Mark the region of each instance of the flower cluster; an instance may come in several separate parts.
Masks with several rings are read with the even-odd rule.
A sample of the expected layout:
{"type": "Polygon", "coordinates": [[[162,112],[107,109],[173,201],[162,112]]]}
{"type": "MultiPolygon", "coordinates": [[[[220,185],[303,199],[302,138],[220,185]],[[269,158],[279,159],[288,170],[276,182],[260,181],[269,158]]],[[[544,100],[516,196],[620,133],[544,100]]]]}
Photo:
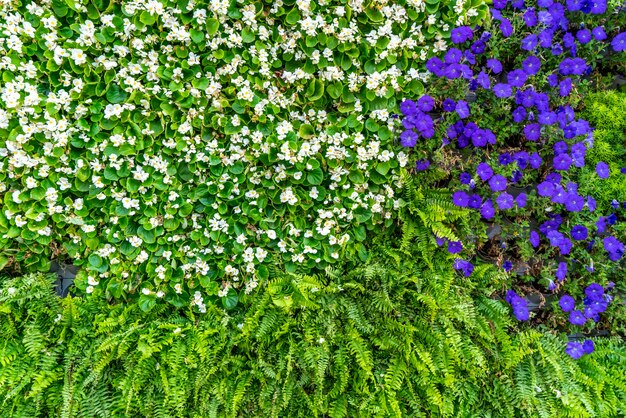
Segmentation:
{"type": "MultiPolygon", "coordinates": [[[[452,30],[451,40],[455,45],[442,57],[432,57],[425,66],[442,83],[442,91],[459,89],[465,96],[455,93],[441,98],[421,112],[432,111],[439,116],[433,119],[429,116],[428,135],[434,129],[443,138],[430,159],[445,164],[441,149],[452,147],[464,170],[458,178],[459,186],[453,189],[452,202],[455,206],[476,211],[483,220],[499,222],[507,217],[518,219],[506,233],[513,237],[526,237],[535,252],[524,251],[525,241],[517,238],[513,245],[502,243],[500,247],[509,259],[501,265],[507,272],[513,269],[512,258],[519,263],[537,263],[537,257],[543,257],[542,279],[548,270],[557,281],[548,280],[548,288],[554,292],[579,263],[582,256],[590,257],[596,239],[601,239],[610,261],[617,262],[623,258],[624,246],[608,229],[619,220],[616,214],[597,217],[595,198],[585,193],[574,178],[585,168],[588,150],[593,146],[593,129],[589,122],[577,116],[575,101],[576,84],[592,72],[598,53],[617,54],[622,52],[625,33],[616,33],[602,26],[574,28],[573,15],[603,15],[608,7],[605,0],[590,2],[539,0],[536,5],[524,0],[496,0],[491,11],[497,29],[462,26],[452,30]],[[506,42],[507,55],[498,56],[497,47],[506,42]],[[492,111],[504,120],[501,124],[486,115],[492,111]]],[[[529,317],[525,299],[510,289],[506,298],[518,320],[525,321],[529,317]]],[[[400,143],[421,153],[433,145],[432,136],[420,134],[413,135],[414,141],[400,143]]],[[[585,318],[597,318],[605,309],[600,302],[589,299],[585,318]]],[[[602,161],[595,166],[596,179],[605,180],[612,175],[608,164],[602,161]]],[[[454,260],[454,267],[466,276],[472,273],[462,258],[454,260]]],[[[412,116],[404,110],[419,108],[416,103],[405,101],[399,106],[406,119],[412,116]]],[[[426,101],[432,103],[433,92],[429,92],[426,101]]],[[[586,270],[594,272],[592,259],[586,270]]],[[[411,132],[412,124],[408,122],[405,133],[411,132]]]]}
{"type": "Polygon", "coordinates": [[[161,298],[178,306],[189,303],[202,307],[202,297],[250,291],[269,276],[269,265],[278,264],[290,271],[314,269],[337,261],[341,254],[366,254],[363,245],[368,228],[389,226],[400,203],[395,191],[401,186],[399,173],[409,160],[394,142],[395,121],[387,111],[394,95],[404,91],[421,92],[429,74],[423,70],[427,58],[448,48],[449,27],[485,19],[487,4],[459,0],[453,5],[415,1],[402,4],[381,0],[373,4],[361,1],[236,2],[216,1],[208,3],[136,0],[98,4],[75,2],[0,2],[0,197],[4,201],[0,221],[0,250],[17,250],[15,261],[30,269],[48,270],[51,257],[67,256],[82,268],[75,284],[88,292],[102,292],[115,297],[132,294],[151,302],[161,298]]]}

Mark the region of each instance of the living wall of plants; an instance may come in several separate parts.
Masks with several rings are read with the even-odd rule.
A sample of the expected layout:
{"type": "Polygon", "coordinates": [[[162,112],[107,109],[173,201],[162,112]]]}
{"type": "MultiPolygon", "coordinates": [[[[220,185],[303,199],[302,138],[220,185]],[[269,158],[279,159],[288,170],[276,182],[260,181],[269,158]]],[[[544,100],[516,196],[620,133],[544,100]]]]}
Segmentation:
{"type": "Polygon", "coordinates": [[[621,417],[626,415],[626,283],[624,279],[626,231],[626,5],[614,0],[389,1],[385,0],[177,1],[54,0],[37,3],[5,0],[0,2],[0,416],[372,417],[433,416],[621,417]],[[69,265],[78,270],[69,297],[60,298],[51,271],[69,265]]]}

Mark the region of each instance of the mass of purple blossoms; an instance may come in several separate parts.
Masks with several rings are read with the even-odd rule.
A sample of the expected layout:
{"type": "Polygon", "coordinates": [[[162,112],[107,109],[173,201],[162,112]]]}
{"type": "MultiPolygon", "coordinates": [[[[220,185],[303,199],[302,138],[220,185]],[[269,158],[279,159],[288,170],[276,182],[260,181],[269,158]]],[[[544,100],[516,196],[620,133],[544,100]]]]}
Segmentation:
{"type": "MultiPolygon", "coordinates": [[[[520,54],[526,54],[518,67],[507,69],[508,64],[487,55],[491,33],[482,28],[459,27],[452,30],[451,40],[456,46],[448,50],[444,58],[434,57],[428,60],[426,68],[438,78],[450,80],[463,80],[471,91],[489,95],[510,105],[513,127],[519,126],[521,146],[529,149],[495,155],[496,165],[492,159],[479,162],[474,174],[463,171],[459,178],[460,186],[451,193],[454,206],[478,211],[483,219],[490,220],[500,213],[519,210],[526,207],[530,194],[513,190],[522,180],[535,179],[534,202],[546,202],[551,208],[547,220],[528,231],[530,243],[535,250],[550,251],[559,260],[553,265],[556,282],[549,280],[549,290],[555,291],[568,276],[575,245],[592,252],[596,239],[600,239],[610,261],[618,262],[624,256],[624,244],[612,235],[606,236],[609,228],[618,221],[617,215],[598,216],[595,229],[579,224],[572,225],[569,220],[573,214],[593,214],[597,208],[595,198],[580,194],[578,184],[568,180],[570,171],[584,167],[588,149],[593,146],[593,129],[586,120],[578,118],[571,104],[559,104],[568,98],[581,78],[589,74],[593,63],[578,55],[579,46],[595,42],[614,53],[626,51],[626,32],[619,33],[610,39],[603,26],[574,28],[568,17],[577,13],[599,15],[607,10],[606,0],[566,0],[565,4],[550,0],[540,0],[537,7],[526,7],[524,0],[495,0],[491,11],[503,37],[508,38],[518,29],[524,33],[519,44],[520,54]],[[550,68],[541,57],[548,53],[559,60],[555,68],[550,68]],[[511,24],[516,15],[509,7],[520,12],[522,26],[511,24]],[[552,154],[541,156],[535,150],[551,150],[552,154]],[[545,87],[539,76],[547,73],[545,87]],[[551,148],[547,143],[560,136],[551,148]]],[[[438,102],[428,95],[415,102],[406,99],[401,105],[405,130],[400,137],[401,144],[412,149],[419,139],[433,137],[439,123],[449,123],[441,144],[463,150],[476,149],[478,155],[483,155],[482,149],[491,150],[499,141],[492,129],[473,120],[474,114],[480,115],[481,102],[472,103],[447,97],[438,102]],[[443,116],[434,118],[427,113],[437,109],[440,103],[443,116]]],[[[574,325],[582,326],[590,319],[597,322],[610,298],[596,288],[594,295],[587,295],[580,310],[575,310],[575,300],[568,295],[563,296],[559,304],[574,325]]],[[[527,321],[529,316],[525,299],[510,289],[506,298],[518,320],[527,321]]],[[[593,350],[593,342],[568,344],[567,353],[575,359],[593,350]]],[[[460,257],[454,261],[454,268],[469,277],[474,266],[460,257]]],[[[609,165],[599,161],[594,170],[601,180],[611,176],[609,165]]],[[[463,252],[462,244],[448,243],[448,250],[452,255],[463,252]]],[[[511,271],[513,264],[508,260],[502,265],[506,272],[511,271]]],[[[585,268],[590,274],[594,272],[593,263],[585,268]]],[[[617,211],[621,204],[616,201],[613,207],[617,211]]],[[[602,286],[593,283],[588,289],[602,286]]]]}

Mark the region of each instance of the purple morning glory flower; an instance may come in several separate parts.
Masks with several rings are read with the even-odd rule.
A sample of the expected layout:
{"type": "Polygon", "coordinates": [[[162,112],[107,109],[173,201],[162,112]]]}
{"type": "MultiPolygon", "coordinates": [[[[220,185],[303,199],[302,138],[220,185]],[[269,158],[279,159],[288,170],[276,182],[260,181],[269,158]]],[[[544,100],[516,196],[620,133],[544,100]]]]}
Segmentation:
{"type": "Polygon", "coordinates": [[[583,345],[583,350],[585,354],[591,354],[594,350],[594,344],[592,340],[585,340],[582,345],[583,345]]]}
{"type": "Polygon", "coordinates": [[[522,62],[522,66],[523,70],[528,76],[532,76],[538,73],[540,69],[541,65],[541,62],[539,58],[535,56],[529,56],[522,62]]]}
{"type": "Polygon", "coordinates": [[[539,234],[535,231],[531,231],[530,234],[530,241],[533,248],[537,248],[539,246],[540,242],[540,238],[539,234]]]}
{"type": "Polygon", "coordinates": [[[444,111],[448,112],[452,112],[454,111],[456,106],[456,102],[453,100],[449,98],[446,98],[443,103],[442,106],[444,111]]]}
{"type": "Polygon", "coordinates": [[[415,103],[411,100],[408,99],[403,101],[400,105],[400,111],[405,115],[413,115],[418,112],[417,111],[417,107],[415,103]]]}
{"type": "Polygon", "coordinates": [[[596,283],[593,283],[586,287],[585,291],[585,295],[591,300],[602,300],[604,295],[604,290],[602,286],[596,283]]]}
{"type": "Polygon", "coordinates": [[[416,170],[419,171],[423,171],[427,170],[430,166],[430,161],[426,159],[421,159],[416,162],[416,170]]]}
{"type": "Polygon", "coordinates": [[[581,358],[584,354],[584,350],[583,346],[580,342],[572,341],[567,344],[565,351],[571,358],[576,360],[577,359],[581,358]]]}
{"type": "Polygon", "coordinates": [[[519,208],[523,208],[526,207],[527,201],[527,195],[524,193],[520,193],[516,198],[516,203],[519,208]]]}
{"type": "Polygon", "coordinates": [[[478,175],[482,181],[486,181],[490,179],[493,175],[494,174],[493,170],[487,163],[481,162],[478,166],[476,171],[478,175]]]}
{"type": "Polygon", "coordinates": [[[574,325],[581,326],[582,326],[586,323],[587,319],[580,310],[574,310],[570,312],[569,322],[574,325]]]}
{"type": "Polygon", "coordinates": [[[617,52],[621,52],[625,50],[626,50],[626,31],[622,32],[615,36],[611,42],[611,46],[614,51],[617,52]]]}
{"type": "Polygon", "coordinates": [[[512,115],[514,122],[519,123],[523,122],[526,119],[527,113],[526,109],[522,106],[518,106],[512,113],[512,115]]]}
{"type": "Polygon", "coordinates": [[[496,74],[500,73],[502,70],[502,65],[500,61],[496,59],[488,59],[486,65],[486,67],[496,74]]]}
{"type": "Polygon", "coordinates": [[[596,208],[596,201],[592,196],[588,196],[587,199],[587,207],[589,208],[590,212],[594,212],[596,208]]]}
{"type": "Polygon", "coordinates": [[[417,108],[423,112],[428,112],[432,110],[434,106],[434,100],[431,96],[427,95],[421,96],[417,103],[417,108]]]}
{"type": "Polygon", "coordinates": [[[456,105],[455,109],[457,113],[461,119],[464,119],[470,116],[470,110],[467,102],[463,101],[464,100],[459,100],[456,105]]]}
{"type": "Polygon", "coordinates": [[[568,96],[570,94],[572,87],[572,81],[570,78],[566,78],[560,82],[559,85],[559,95],[562,97],[568,96]]]}
{"type": "Polygon", "coordinates": [[[535,12],[534,8],[531,7],[524,13],[523,18],[527,27],[532,27],[537,25],[537,16],[535,12]]]}
{"type": "Polygon", "coordinates": [[[582,225],[575,225],[571,230],[571,234],[573,239],[578,240],[583,240],[587,239],[588,235],[588,231],[586,227],[582,225]]]}
{"type": "Polygon", "coordinates": [[[417,133],[411,130],[406,130],[401,133],[400,138],[400,144],[405,147],[410,148],[414,147],[416,145],[418,137],[417,133]]]}
{"type": "Polygon", "coordinates": [[[604,248],[609,254],[609,256],[612,261],[616,261],[620,259],[623,255],[625,250],[625,245],[613,236],[609,236],[604,238],[603,242],[604,248]]]}
{"type": "Polygon", "coordinates": [[[558,170],[565,171],[569,169],[572,163],[572,159],[571,158],[568,154],[564,153],[556,156],[553,161],[553,165],[555,170],[558,170]]]}
{"type": "Polygon", "coordinates": [[[510,37],[513,33],[513,28],[510,21],[506,18],[502,18],[501,22],[499,26],[500,29],[503,36],[506,38],[510,37]]]}
{"type": "Polygon", "coordinates": [[[559,301],[559,305],[564,312],[569,312],[575,309],[575,300],[569,295],[566,294],[561,297],[559,301]]]}
{"type": "Polygon", "coordinates": [[[613,213],[607,217],[607,223],[610,225],[614,225],[616,223],[617,219],[617,218],[616,214],[613,213]]]}
{"type": "Polygon", "coordinates": [[[564,262],[560,262],[557,269],[556,274],[556,278],[561,281],[564,280],[567,274],[567,264],[564,262]]]}
{"type": "Polygon", "coordinates": [[[492,191],[496,192],[497,191],[503,191],[505,190],[507,186],[507,182],[506,178],[500,175],[496,174],[489,180],[489,185],[492,191]]]}
{"type": "Polygon", "coordinates": [[[591,41],[592,35],[590,31],[586,29],[581,29],[576,33],[576,37],[580,43],[584,45],[585,44],[589,43],[591,41]]]}
{"type": "Polygon", "coordinates": [[[554,183],[547,181],[545,181],[537,185],[537,187],[538,195],[544,197],[551,197],[554,195],[555,191],[555,187],[554,183]]]}
{"type": "Polygon", "coordinates": [[[502,268],[507,272],[508,272],[512,269],[513,265],[512,262],[507,260],[507,261],[504,262],[502,268]]]}
{"type": "Polygon", "coordinates": [[[466,172],[462,172],[459,177],[462,184],[468,184],[471,182],[472,178],[470,174],[466,172]]]}
{"type": "Polygon", "coordinates": [[[584,208],[585,202],[584,198],[576,193],[568,193],[567,200],[565,204],[566,210],[570,212],[580,212],[584,208]]]}
{"type": "Polygon", "coordinates": [[[482,198],[477,194],[473,194],[470,198],[468,203],[468,207],[472,209],[480,209],[482,204],[482,198]]]}
{"type": "Polygon", "coordinates": [[[598,162],[596,166],[596,172],[597,174],[600,178],[605,179],[609,178],[610,174],[609,165],[604,162],[598,162]]]}
{"type": "Polygon", "coordinates": [[[442,60],[440,58],[436,57],[431,57],[426,63],[426,67],[428,71],[439,77],[443,76],[444,74],[444,64],[442,60]]]}
{"type": "Polygon", "coordinates": [[[536,123],[531,123],[533,124],[526,125],[523,130],[525,136],[527,140],[532,141],[536,141],[540,138],[541,134],[541,127],[540,125],[536,123]]]}
{"type": "Polygon", "coordinates": [[[505,98],[510,97],[512,93],[512,89],[510,85],[501,83],[494,85],[493,90],[494,94],[499,98],[505,98]]]}
{"type": "Polygon", "coordinates": [[[461,270],[463,273],[465,277],[469,277],[472,273],[474,269],[474,266],[468,261],[461,259],[456,259],[453,266],[455,270],[461,270]]]}
{"type": "Polygon", "coordinates": [[[515,87],[522,87],[525,83],[527,79],[527,75],[524,71],[520,69],[516,69],[508,73],[507,78],[507,80],[509,85],[515,87]]]}
{"type": "Polygon", "coordinates": [[[539,39],[538,40],[538,35],[535,34],[531,34],[527,36],[521,41],[521,47],[523,50],[530,51],[534,50],[537,46],[539,39]]]}
{"type": "Polygon", "coordinates": [[[455,192],[452,196],[453,204],[460,207],[466,207],[468,206],[469,196],[466,192],[460,190],[455,192]]]}
{"type": "Polygon", "coordinates": [[[484,89],[490,89],[491,87],[491,82],[489,76],[483,71],[481,71],[478,75],[476,79],[477,83],[484,89]]]}
{"type": "Polygon", "coordinates": [[[598,231],[598,233],[604,233],[607,227],[606,222],[606,218],[602,216],[602,217],[599,218],[595,225],[598,231]]]}
{"type": "Polygon", "coordinates": [[[505,192],[503,192],[496,198],[496,202],[498,206],[501,210],[505,210],[510,209],[512,208],[514,204],[514,200],[513,196],[505,192]]]}
{"type": "Polygon", "coordinates": [[[463,248],[463,246],[461,242],[459,241],[450,241],[448,244],[448,252],[452,254],[456,254],[461,252],[463,248]]]}
{"type": "Polygon", "coordinates": [[[542,163],[542,159],[539,155],[539,154],[535,152],[536,153],[531,154],[529,158],[529,163],[532,169],[539,169],[542,163]]]}
{"type": "Polygon", "coordinates": [[[491,200],[486,200],[483,204],[480,211],[481,211],[482,218],[489,219],[493,218],[495,214],[495,210],[493,204],[491,200]]]}
{"type": "Polygon", "coordinates": [[[607,39],[607,36],[605,31],[603,27],[599,26],[597,27],[596,27],[592,30],[592,34],[595,40],[600,41],[607,39]]]}

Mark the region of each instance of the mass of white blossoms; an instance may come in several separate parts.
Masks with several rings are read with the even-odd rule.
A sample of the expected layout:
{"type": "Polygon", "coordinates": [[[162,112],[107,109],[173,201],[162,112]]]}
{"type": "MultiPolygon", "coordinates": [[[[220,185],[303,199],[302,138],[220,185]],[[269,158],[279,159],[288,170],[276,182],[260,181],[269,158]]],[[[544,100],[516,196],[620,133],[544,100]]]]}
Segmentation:
{"type": "Polygon", "coordinates": [[[274,2],[217,0],[206,3],[145,0],[110,2],[15,2],[0,0],[0,198],[4,202],[0,216],[0,248],[16,249],[28,267],[46,270],[52,257],[67,253],[81,269],[75,284],[89,293],[136,294],[149,300],[164,299],[178,306],[190,303],[205,312],[205,295],[227,296],[250,291],[270,275],[269,265],[292,271],[325,267],[344,254],[356,254],[363,246],[367,225],[389,225],[400,203],[397,191],[410,159],[394,141],[401,123],[392,116],[399,96],[420,94],[428,77],[423,67],[426,59],[447,49],[450,28],[484,15],[486,5],[458,0],[453,4],[430,4],[423,1],[298,1],[288,7],[280,0],[274,2]]]}

